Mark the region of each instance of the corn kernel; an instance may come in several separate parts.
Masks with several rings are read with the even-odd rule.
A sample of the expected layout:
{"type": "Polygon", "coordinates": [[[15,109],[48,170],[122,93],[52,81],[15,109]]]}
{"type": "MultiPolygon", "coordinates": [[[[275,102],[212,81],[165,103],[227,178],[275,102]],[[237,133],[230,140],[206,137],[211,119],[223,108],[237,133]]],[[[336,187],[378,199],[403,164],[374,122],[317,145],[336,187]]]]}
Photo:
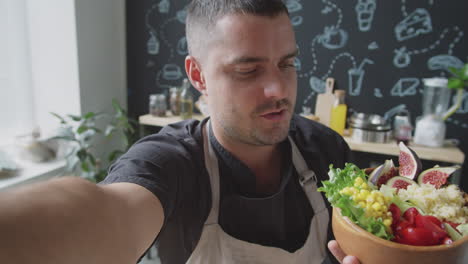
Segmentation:
{"type": "Polygon", "coordinates": [[[381,205],[379,203],[375,202],[376,203],[372,204],[372,208],[377,211],[381,210],[381,205]]]}
{"type": "Polygon", "coordinates": [[[369,187],[367,183],[364,182],[359,186],[363,189],[368,189],[369,187]]]}
{"type": "Polygon", "coordinates": [[[392,223],[392,220],[390,219],[385,219],[383,222],[385,226],[389,227],[392,223]]]}
{"type": "Polygon", "coordinates": [[[389,211],[385,214],[389,217],[392,217],[392,213],[389,211]]]}
{"type": "Polygon", "coordinates": [[[362,201],[361,200],[358,204],[359,207],[364,208],[366,207],[366,203],[362,201]]]}
{"type": "Polygon", "coordinates": [[[363,183],[363,179],[361,177],[357,177],[355,180],[355,183],[362,184],[363,183]]]}
{"type": "Polygon", "coordinates": [[[369,195],[366,199],[367,202],[369,203],[373,203],[375,201],[373,197],[371,196],[373,195],[369,195]]]}

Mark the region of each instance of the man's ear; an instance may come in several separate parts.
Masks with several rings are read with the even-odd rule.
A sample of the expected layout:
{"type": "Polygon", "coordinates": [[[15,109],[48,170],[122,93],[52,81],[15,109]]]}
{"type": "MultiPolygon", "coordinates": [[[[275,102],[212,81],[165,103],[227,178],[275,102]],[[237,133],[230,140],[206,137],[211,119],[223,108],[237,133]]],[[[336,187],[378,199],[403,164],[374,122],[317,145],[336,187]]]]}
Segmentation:
{"type": "Polygon", "coordinates": [[[189,55],[185,59],[185,68],[187,75],[189,78],[192,84],[201,94],[206,96],[207,94],[206,85],[203,73],[202,72],[200,65],[196,60],[194,57],[189,55]]]}

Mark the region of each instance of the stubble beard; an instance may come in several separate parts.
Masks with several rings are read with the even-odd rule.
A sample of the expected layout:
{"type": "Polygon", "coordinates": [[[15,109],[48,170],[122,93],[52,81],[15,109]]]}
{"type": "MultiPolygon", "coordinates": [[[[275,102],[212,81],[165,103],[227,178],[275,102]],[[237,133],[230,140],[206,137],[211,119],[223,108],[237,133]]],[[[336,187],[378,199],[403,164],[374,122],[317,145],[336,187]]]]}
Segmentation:
{"type": "Polygon", "coordinates": [[[219,122],[226,136],[233,140],[247,145],[264,146],[275,145],[285,140],[288,136],[290,123],[292,115],[292,105],[290,101],[286,99],[283,99],[278,101],[267,103],[256,108],[250,116],[252,124],[250,127],[244,128],[235,125],[241,122],[236,122],[235,117],[241,116],[235,108],[231,109],[228,115],[221,113],[219,122]],[[275,124],[272,128],[264,130],[252,121],[259,117],[259,113],[274,109],[278,109],[282,107],[286,107],[285,111],[287,111],[288,118],[283,122],[275,124]]]}

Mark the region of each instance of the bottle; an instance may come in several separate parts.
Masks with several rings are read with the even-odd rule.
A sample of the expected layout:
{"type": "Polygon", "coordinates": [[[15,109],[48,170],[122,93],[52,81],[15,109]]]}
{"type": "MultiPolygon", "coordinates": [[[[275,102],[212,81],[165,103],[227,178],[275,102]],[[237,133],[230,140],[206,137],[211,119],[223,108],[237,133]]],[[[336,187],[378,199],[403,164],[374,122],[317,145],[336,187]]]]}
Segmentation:
{"type": "Polygon", "coordinates": [[[334,95],[335,97],[333,105],[331,112],[330,123],[330,128],[331,128],[341,135],[343,136],[346,122],[347,109],[347,105],[345,103],[345,91],[343,90],[335,90],[334,95]]]}
{"type": "Polygon", "coordinates": [[[177,87],[174,87],[170,88],[170,97],[169,102],[170,100],[170,108],[171,112],[174,116],[178,116],[180,113],[180,97],[181,93],[179,88],[177,87]]]}
{"type": "Polygon", "coordinates": [[[193,110],[193,99],[192,95],[190,91],[190,87],[191,87],[189,82],[188,79],[184,79],[183,82],[181,89],[180,104],[180,115],[183,120],[192,118],[193,110]]]}
{"type": "Polygon", "coordinates": [[[399,144],[399,142],[403,142],[407,146],[412,137],[412,133],[413,127],[411,124],[410,114],[407,110],[403,110],[397,114],[394,118],[393,128],[394,130],[394,138],[397,144],[399,144]]]}

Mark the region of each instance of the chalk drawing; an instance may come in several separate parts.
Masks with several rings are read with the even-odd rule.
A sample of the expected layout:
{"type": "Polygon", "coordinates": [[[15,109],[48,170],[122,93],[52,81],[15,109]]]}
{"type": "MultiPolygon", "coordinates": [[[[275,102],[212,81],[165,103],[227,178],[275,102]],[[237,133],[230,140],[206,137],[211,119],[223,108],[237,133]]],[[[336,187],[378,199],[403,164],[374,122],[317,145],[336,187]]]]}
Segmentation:
{"type": "Polygon", "coordinates": [[[448,54],[453,54],[453,49],[456,44],[460,41],[464,34],[465,33],[461,30],[460,30],[458,26],[454,26],[453,29],[456,33],[457,31],[457,37],[450,43],[449,47],[448,54]]]}
{"type": "Polygon", "coordinates": [[[454,56],[446,54],[440,54],[442,55],[437,55],[430,58],[427,63],[429,69],[432,70],[449,70],[449,67],[460,68],[464,65],[462,61],[458,58],[454,56]]]}
{"type": "Polygon", "coordinates": [[[147,42],[147,53],[151,55],[157,55],[159,52],[160,45],[159,41],[156,36],[156,33],[152,31],[150,31],[150,36],[147,42]]]}
{"type": "Polygon", "coordinates": [[[177,47],[177,52],[178,54],[183,56],[188,54],[188,50],[186,37],[182,37],[178,42],[177,47]]]}
{"type": "Polygon", "coordinates": [[[372,25],[373,20],[376,7],[376,0],[358,0],[358,2],[355,7],[355,11],[357,15],[358,26],[359,30],[365,32],[370,30],[372,25]]]}
{"type": "Polygon", "coordinates": [[[408,108],[407,107],[405,104],[400,104],[394,107],[393,107],[384,113],[383,117],[385,118],[383,119],[389,120],[394,116],[404,110],[408,108]]]}
{"type": "Polygon", "coordinates": [[[318,43],[318,36],[315,36],[311,43],[311,53],[312,59],[311,61],[313,66],[312,67],[308,72],[304,73],[299,73],[298,76],[300,78],[306,78],[310,76],[316,71],[318,62],[315,48],[315,44],[318,43]]]}
{"type": "Polygon", "coordinates": [[[340,28],[343,19],[343,15],[342,11],[338,6],[331,2],[326,0],[322,0],[323,3],[331,8],[336,10],[338,14],[338,18],[336,24],[331,26],[325,26],[323,34],[319,35],[318,42],[322,44],[325,48],[332,49],[336,49],[344,47],[348,40],[348,33],[344,30],[340,28]]]}
{"type": "Polygon", "coordinates": [[[297,26],[301,25],[303,21],[303,17],[301,16],[295,16],[291,18],[291,23],[293,26],[297,26]]]}
{"type": "Polygon", "coordinates": [[[176,16],[177,19],[180,23],[185,24],[187,15],[187,13],[186,6],[184,9],[177,11],[176,16]]]}
{"type": "Polygon", "coordinates": [[[417,78],[403,78],[399,80],[398,80],[391,90],[391,95],[393,96],[397,96],[402,97],[409,96],[417,94],[418,89],[417,89],[421,81],[417,78]]]}
{"type": "Polygon", "coordinates": [[[163,84],[162,85],[161,80],[162,70],[160,70],[156,75],[156,87],[163,89],[170,89],[172,86],[171,85],[163,84]]]}
{"type": "Polygon", "coordinates": [[[342,29],[336,28],[333,26],[325,26],[323,34],[319,35],[319,39],[318,40],[325,48],[330,49],[338,49],[343,47],[346,45],[348,38],[348,33],[342,29]]]}
{"type": "Polygon", "coordinates": [[[361,92],[362,88],[362,83],[364,75],[365,72],[363,68],[366,63],[371,64],[375,63],[371,60],[367,58],[365,58],[358,67],[354,67],[348,70],[348,91],[349,95],[354,96],[359,96],[361,92]]]}
{"type": "Polygon", "coordinates": [[[294,66],[296,69],[296,71],[301,71],[302,69],[302,64],[299,58],[297,57],[295,57],[294,62],[294,66]]]}
{"type": "Polygon", "coordinates": [[[399,49],[394,50],[395,55],[393,61],[393,63],[396,67],[401,68],[406,67],[410,64],[411,60],[411,59],[410,55],[405,46],[404,46],[399,49]]]}
{"type": "MultiPolygon", "coordinates": [[[[395,55],[393,61],[394,65],[399,68],[407,67],[410,64],[412,55],[417,55],[427,53],[435,49],[440,45],[442,41],[450,31],[450,28],[445,28],[441,33],[438,39],[433,43],[427,47],[417,50],[408,51],[405,46],[404,46],[399,49],[395,50],[395,55]]],[[[459,42],[462,36],[463,36],[463,32],[459,30],[458,26],[453,26],[453,30],[457,32],[457,36],[454,39],[449,46],[449,55],[451,55],[454,45],[459,42]]]]}
{"type": "Polygon", "coordinates": [[[419,35],[426,34],[432,32],[432,24],[430,15],[426,9],[421,8],[417,8],[414,12],[405,17],[401,22],[397,24],[394,30],[396,37],[398,41],[402,41],[419,36],[419,35]]]}
{"type": "Polygon", "coordinates": [[[289,13],[292,13],[300,11],[303,9],[302,4],[297,0],[285,0],[284,3],[287,8],[289,13]]]}
{"type": "Polygon", "coordinates": [[[322,14],[327,14],[333,11],[329,6],[325,6],[321,11],[322,14]]]}
{"type": "Polygon", "coordinates": [[[309,80],[310,87],[314,92],[319,93],[324,93],[325,91],[325,82],[324,80],[320,80],[318,77],[314,76],[312,76],[309,80]]]}
{"type": "Polygon", "coordinates": [[[368,49],[371,50],[375,50],[379,49],[379,45],[374,41],[375,42],[371,42],[368,46],[368,49]]]}
{"type": "Polygon", "coordinates": [[[357,64],[355,58],[350,53],[346,52],[342,53],[341,53],[334,57],[330,65],[328,70],[321,78],[322,80],[326,80],[331,74],[334,69],[335,64],[341,59],[344,58],[348,58],[351,62],[353,68],[357,68],[357,64]]]}
{"type": "Polygon", "coordinates": [[[378,98],[383,98],[383,95],[380,89],[378,88],[374,88],[374,96],[378,98]]]}
{"type": "Polygon", "coordinates": [[[159,11],[161,13],[165,13],[165,14],[169,13],[170,5],[170,4],[169,0],[161,0],[158,5],[159,11]]]}
{"type": "Polygon", "coordinates": [[[180,79],[183,75],[181,69],[178,65],[174,64],[166,64],[165,66],[164,64],[162,71],[162,75],[163,79],[168,80],[176,80],[180,79]]]}
{"type": "Polygon", "coordinates": [[[159,52],[160,48],[160,44],[158,39],[156,35],[156,29],[150,24],[149,19],[152,14],[157,7],[157,4],[153,4],[150,9],[147,10],[145,14],[145,25],[149,33],[149,37],[147,41],[147,53],[151,55],[157,55],[159,52]]]}
{"type": "Polygon", "coordinates": [[[161,40],[169,49],[169,56],[168,60],[170,63],[174,57],[174,49],[172,45],[167,38],[165,34],[165,29],[168,25],[168,24],[177,20],[176,18],[172,17],[163,22],[160,27],[159,31],[159,35],[161,40]]]}

